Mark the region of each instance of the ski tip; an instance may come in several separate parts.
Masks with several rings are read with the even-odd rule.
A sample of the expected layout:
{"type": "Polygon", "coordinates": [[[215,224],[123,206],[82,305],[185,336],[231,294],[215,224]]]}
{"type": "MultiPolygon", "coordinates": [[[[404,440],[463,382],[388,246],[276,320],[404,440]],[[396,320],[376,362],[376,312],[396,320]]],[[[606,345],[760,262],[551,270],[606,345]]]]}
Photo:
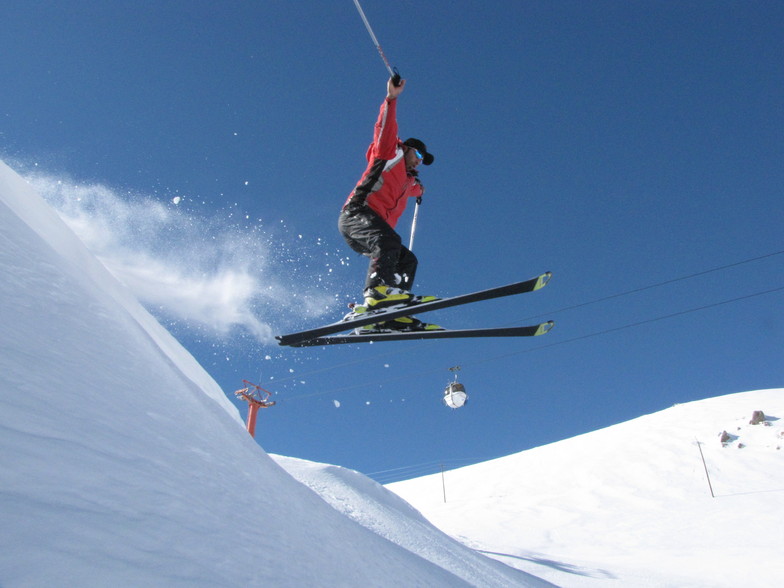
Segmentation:
{"type": "Polygon", "coordinates": [[[549,282],[552,277],[552,272],[548,271],[539,276],[536,284],[534,288],[534,291],[542,288],[546,286],[549,282]]]}
{"type": "Polygon", "coordinates": [[[545,323],[540,324],[534,336],[542,335],[548,333],[552,329],[554,325],[554,321],[551,320],[545,323]]]}

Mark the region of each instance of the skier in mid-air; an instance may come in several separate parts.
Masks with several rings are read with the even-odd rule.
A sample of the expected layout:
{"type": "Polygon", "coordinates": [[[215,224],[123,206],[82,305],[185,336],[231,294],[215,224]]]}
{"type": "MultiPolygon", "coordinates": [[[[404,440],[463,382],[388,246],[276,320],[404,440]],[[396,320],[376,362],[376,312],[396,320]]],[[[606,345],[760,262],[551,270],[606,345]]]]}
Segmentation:
{"type": "Polygon", "coordinates": [[[390,66],[362,10],[359,1],[355,0],[356,7],[391,77],[387,83],[387,92],[374,128],[374,138],[367,152],[367,168],[342,207],[338,224],[339,230],[352,250],[370,258],[363,294],[363,305],[352,305],[352,311],[337,322],[275,337],[281,346],[306,347],[367,342],[490,337],[532,337],[550,332],[554,321],[519,327],[448,329],[425,323],[411,316],[410,312],[425,313],[539,290],[549,283],[552,273],[546,272],[530,279],[445,298],[414,296],[411,292],[418,263],[416,256],[404,245],[395,227],[406,207],[409,198],[416,198],[418,206],[425,191],[418,177],[418,165],[431,165],[435,159],[421,140],[413,138],[401,141],[398,135],[397,102],[406,85],[396,70],[390,66]],[[350,334],[338,335],[341,331],[353,330],[350,334]]]}
{"type": "MultiPolygon", "coordinates": [[[[413,138],[400,141],[396,113],[398,99],[405,86],[405,80],[399,80],[398,85],[391,77],[387,83],[387,94],[381,106],[379,116],[374,128],[374,139],[367,152],[368,167],[342,207],[338,225],[340,232],[353,250],[370,258],[363,294],[365,307],[369,309],[410,302],[414,297],[411,293],[418,262],[416,256],[404,245],[395,227],[406,207],[409,198],[421,199],[425,189],[418,177],[418,165],[431,165],[435,159],[421,140],[413,138]]],[[[412,317],[404,317],[370,327],[397,330],[441,329],[412,317]]]]}

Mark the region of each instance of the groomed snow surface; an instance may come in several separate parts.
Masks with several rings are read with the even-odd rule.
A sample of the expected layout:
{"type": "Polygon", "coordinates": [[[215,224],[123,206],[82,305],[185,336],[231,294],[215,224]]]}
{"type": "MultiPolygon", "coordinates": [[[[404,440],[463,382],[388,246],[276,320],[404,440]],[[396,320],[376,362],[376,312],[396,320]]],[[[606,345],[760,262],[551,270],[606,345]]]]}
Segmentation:
{"type": "Polygon", "coordinates": [[[784,541],[784,420],[784,390],[747,392],[681,405],[597,432],[462,469],[382,487],[361,474],[343,468],[266,454],[249,436],[236,409],[192,356],[120,285],[20,177],[0,161],[0,543],[0,587],[53,586],[397,586],[779,586],[784,575],[781,552],[784,541]],[[765,411],[765,423],[748,425],[753,410],[765,411]],[[699,448],[704,454],[715,497],[711,496],[699,448]],[[725,429],[730,437],[724,446],[717,436],[725,429]]]}
{"type": "Polygon", "coordinates": [[[784,418],[784,389],[734,394],[685,404],[578,437],[454,471],[389,485],[391,489],[423,513],[439,528],[485,554],[563,586],[780,587],[784,575],[784,418]],[[767,415],[764,424],[750,425],[754,410],[761,410],[767,415]],[[724,431],[731,437],[724,446],[718,435],[724,431]]]}

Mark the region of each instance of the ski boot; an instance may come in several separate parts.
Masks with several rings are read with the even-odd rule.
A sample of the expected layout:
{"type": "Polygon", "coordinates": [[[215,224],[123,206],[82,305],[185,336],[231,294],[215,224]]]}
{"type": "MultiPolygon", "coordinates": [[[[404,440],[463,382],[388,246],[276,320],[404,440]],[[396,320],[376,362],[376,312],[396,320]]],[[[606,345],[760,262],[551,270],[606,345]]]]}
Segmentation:
{"type": "Polygon", "coordinates": [[[363,292],[364,300],[364,304],[350,304],[349,306],[354,314],[360,314],[373,310],[384,309],[395,306],[403,306],[438,300],[438,297],[432,296],[420,296],[411,294],[409,291],[394,287],[384,285],[380,285],[372,288],[368,288],[363,292]]]}
{"type": "Polygon", "coordinates": [[[398,318],[374,324],[359,327],[354,330],[354,334],[370,334],[394,332],[434,331],[444,330],[443,327],[434,324],[426,323],[414,317],[398,317],[398,318]]]}
{"type": "Polygon", "coordinates": [[[412,302],[414,296],[409,292],[400,288],[388,286],[382,284],[372,288],[368,288],[363,292],[364,298],[364,306],[368,309],[382,308],[395,305],[403,305],[412,302]]]}
{"type": "Polygon", "coordinates": [[[343,317],[342,321],[348,321],[354,319],[358,315],[373,311],[382,314],[384,311],[393,307],[411,305],[438,300],[440,298],[433,296],[420,296],[414,295],[407,291],[399,288],[382,285],[371,288],[367,288],[363,293],[364,299],[364,304],[353,303],[349,303],[350,312],[343,317]]]}

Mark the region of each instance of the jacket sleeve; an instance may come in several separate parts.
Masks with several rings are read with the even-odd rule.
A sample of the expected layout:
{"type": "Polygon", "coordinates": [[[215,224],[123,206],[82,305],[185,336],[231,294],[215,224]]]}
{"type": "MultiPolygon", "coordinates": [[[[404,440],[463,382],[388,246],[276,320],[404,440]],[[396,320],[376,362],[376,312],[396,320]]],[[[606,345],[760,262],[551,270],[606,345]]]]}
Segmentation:
{"type": "Polygon", "coordinates": [[[422,185],[420,184],[418,180],[414,180],[406,191],[406,196],[409,197],[417,197],[417,198],[422,196],[424,192],[422,185]]]}
{"type": "Polygon", "coordinates": [[[379,116],[374,128],[374,140],[368,153],[368,162],[377,159],[390,160],[395,157],[398,143],[398,127],[396,119],[396,111],[397,99],[389,101],[386,97],[380,108],[379,116]]]}

